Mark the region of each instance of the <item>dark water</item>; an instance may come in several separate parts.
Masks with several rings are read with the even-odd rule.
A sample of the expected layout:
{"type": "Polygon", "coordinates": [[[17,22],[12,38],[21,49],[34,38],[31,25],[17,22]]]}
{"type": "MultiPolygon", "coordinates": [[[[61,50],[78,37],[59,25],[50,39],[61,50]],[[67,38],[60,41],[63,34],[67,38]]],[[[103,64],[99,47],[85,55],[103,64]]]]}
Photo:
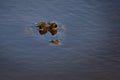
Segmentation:
{"type": "Polygon", "coordinates": [[[63,0],[1,0],[0,3],[0,80],[120,80],[120,0],[63,0]],[[62,45],[50,45],[46,38],[41,36],[36,35],[35,31],[29,26],[35,25],[33,24],[40,21],[56,21],[61,24],[65,26],[65,30],[63,36],[62,45]]]}

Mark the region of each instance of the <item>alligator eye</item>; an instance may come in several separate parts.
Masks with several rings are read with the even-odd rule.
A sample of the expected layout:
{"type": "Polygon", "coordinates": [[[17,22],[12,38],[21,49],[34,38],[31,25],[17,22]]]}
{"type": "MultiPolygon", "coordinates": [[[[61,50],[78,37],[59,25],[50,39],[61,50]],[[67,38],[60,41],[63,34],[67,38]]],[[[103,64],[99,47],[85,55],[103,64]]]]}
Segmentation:
{"type": "Polygon", "coordinates": [[[56,23],[54,27],[56,28],[57,27],[56,23]]]}
{"type": "Polygon", "coordinates": [[[42,29],[41,25],[39,28],[42,29]]]}
{"type": "Polygon", "coordinates": [[[52,24],[52,27],[55,28],[57,27],[57,24],[53,23],[55,24],[52,24]]]}

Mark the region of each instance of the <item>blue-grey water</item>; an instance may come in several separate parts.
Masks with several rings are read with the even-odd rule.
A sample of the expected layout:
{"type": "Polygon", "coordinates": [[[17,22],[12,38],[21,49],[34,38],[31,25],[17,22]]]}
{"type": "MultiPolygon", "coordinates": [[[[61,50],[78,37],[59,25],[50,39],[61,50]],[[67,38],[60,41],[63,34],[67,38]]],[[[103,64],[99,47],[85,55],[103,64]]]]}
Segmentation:
{"type": "Polygon", "coordinates": [[[0,80],[120,80],[120,0],[0,0],[0,80]],[[51,45],[48,41],[48,37],[37,35],[37,33],[32,26],[38,21],[55,21],[64,26],[65,29],[62,34],[62,45],[51,45]]]}

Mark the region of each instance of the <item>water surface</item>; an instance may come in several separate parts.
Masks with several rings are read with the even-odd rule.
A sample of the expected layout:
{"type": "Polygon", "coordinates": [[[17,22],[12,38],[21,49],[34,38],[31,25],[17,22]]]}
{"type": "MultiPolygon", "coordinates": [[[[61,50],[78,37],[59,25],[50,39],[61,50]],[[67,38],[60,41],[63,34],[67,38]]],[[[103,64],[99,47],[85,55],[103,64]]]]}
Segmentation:
{"type": "Polygon", "coordinates": [[[120,0],[78,0],[77,1],[73,0],[1,0],[0,3],[0,80],[120,80],[120,22],[120,0]],[[47,37],[38,35],[32,26],[38,21],[55,21],[59,23],[65,27],[65,31],[62,35],[62,45],[53,45],[49,44],[47,37]]]}

